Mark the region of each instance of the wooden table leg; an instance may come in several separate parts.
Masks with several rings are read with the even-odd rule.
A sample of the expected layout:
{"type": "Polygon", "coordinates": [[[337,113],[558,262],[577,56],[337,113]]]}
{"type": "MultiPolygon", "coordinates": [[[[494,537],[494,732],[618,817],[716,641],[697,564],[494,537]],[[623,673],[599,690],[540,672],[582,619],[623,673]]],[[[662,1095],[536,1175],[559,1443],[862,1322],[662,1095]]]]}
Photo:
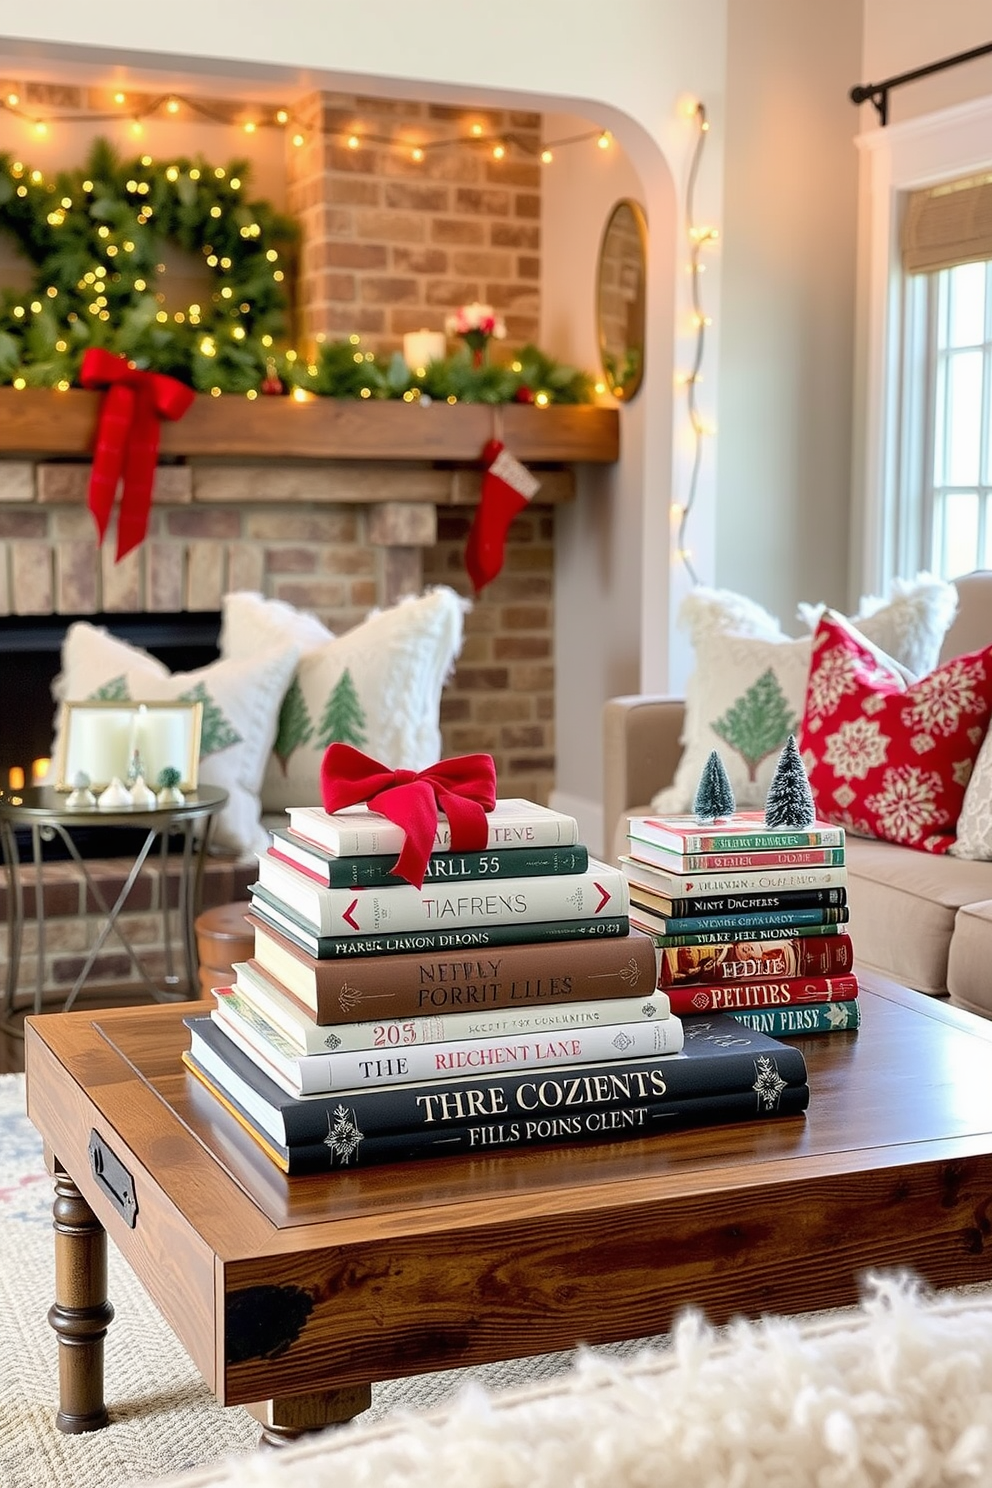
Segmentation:
{"type": "Polygon", "coordinates": [[[264,1447],[280,1447],[288,1445],[309,1433],[344,1424],[371,1406],[371,1385],[357,1385],[327,1391],[281,1398],[249,1404],[245,1408],[261,1424],[260,1445],[264,1447]]]}
{"type": "Polygon", "coordinates": [[[56,1299],[47,1316],[59,1340],[59,1410],[55,1422],[61,1431],[75,1435],[106,1427],[109,1418],[104,1401],[104,1338],[115,1311],[107,1298],[107,1234],[67,1172],[56,1165],[54,1206],[56,1299]]]}

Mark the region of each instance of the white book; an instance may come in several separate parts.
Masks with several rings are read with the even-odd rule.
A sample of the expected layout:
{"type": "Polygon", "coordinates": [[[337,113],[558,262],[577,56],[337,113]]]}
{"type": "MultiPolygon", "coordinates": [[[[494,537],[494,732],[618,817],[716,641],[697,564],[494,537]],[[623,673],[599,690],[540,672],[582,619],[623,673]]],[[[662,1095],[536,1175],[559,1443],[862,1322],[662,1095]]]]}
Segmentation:
{"type": "Polygon", "coordinates": [[[548,1067],[680,1053],[685,1038],[681,1020],[673,1016],[654,1022],[602,1026],[577,1030],[413,1045],[402,1049],[343,1051],[302,1056],[287,1056],[270,1043],[263,1045],[251,1031],[223,1016],[219,1008],[210,1015],[220,1028],[272,1081],[293,1097],[470,1077],[480,1073],[490,1075],[501,1071],[548,1067]]]}
{"type": "MultiPolygon", "coordinates": [[[[405,841],[405,832],[385,817],[361,804],[331,814],[317,806],[287,808],[292,831],[338,856],[357,855],[399,854],[405,841]]],[[[578,824],[575,818],[523,798],[499,798],[488,814],[489,832],[485,850],[532,846],[567,846],[579,843],[578,824]]],[[[443,813],[439,815],[432,852],[451,851],[450,827],[443,813]]]]}
{"type": "Polygon", "coordinates": [[[559,1031],[627,1023],[659,1021],[671,1015],[668,994],[656,988],[639,997],[608,998],[540,1007],[499,1008],[325,1025],[317,1024],[246,963],[237,963],[235,987],[214,989],[220,1018],[245,1024],[287,1057],[360,1049],[389,1051],[414,1045],[503,1036],[542,1035],[559,1031]]]}
{"type": "Polygon", "coordinates": [[[265,854],[259,854],[258,884],[323,936],[339,937],[502,924],[524,924],[563,920],[594,920],[626,916],[630,905],[626,881],[621,871],[592,858],[585,873],[512,878],[499,881],[467,880],[453,884],[425,883],[421,890],[410,884],[350,889],[328,888],[295,868],[265,854]]]}
{"type": "Polygon", "coordinates": [[[642,886],[662,896],[674,899],[699,898],[729,894],[760,894],[766,892],[841,887],[847,884],[847,866],[795,868],[694,873],[678,873],[666,872],[628,856],[621,855],[620,862],[625,877],[633,884],[642,886]]]}

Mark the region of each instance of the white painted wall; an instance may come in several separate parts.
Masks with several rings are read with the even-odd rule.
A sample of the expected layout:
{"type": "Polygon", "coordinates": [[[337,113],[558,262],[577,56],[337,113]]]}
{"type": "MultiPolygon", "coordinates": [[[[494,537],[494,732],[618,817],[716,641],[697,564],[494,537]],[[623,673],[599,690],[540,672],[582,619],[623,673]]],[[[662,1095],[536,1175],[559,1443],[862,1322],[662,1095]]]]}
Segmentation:
{"type": "MultiPolygon", "coordinates": [[[[576,502],[556,512],[556,642],[558,777],[554,805],[583,819],[585,839],[601,845],[602,825],[598,804],[603,759],[598,730],[590,726],[589,696],[605,697],[640,690],[640,604],[642,569],[640,546],[617,536],[640,530],[644,483],[644,430],[649,406],[660,420],[667,414],[662,397],[642,389],[630,404],[620,407],[622,460],[616,467],[586,468],[580,472],[576,502]]],[[[542,239],[544,270],[541,340],[567,361],[600,372],[595,299],[596,272],[601,239],[609,215],[618,200],[628,197],[645,206],[645,189],[624,150],[619,146],[608,151],[562,152],[544,180],[542,239]]],[[[591,121],[572,115],[546,116],[546,136],[563,139],[588,129],[591,121]]],[[[648,233],[673,238],[674,194],[667,220],[659,220],[660,204],[654,206],[648,233]]],[[[652,389],[663,387],[661,369],[649,365],[652,389]]]]}
{"type": "MultiPolygon", "coordinates": [[[[986,0],[901,0],[864,0],[863,74],[858,83],[876,82],[992,42],[992,5],[986,0]]],[[[890,95],[890,122],[894,123],[959,104],[992,93],[992,54],[900,87],[890,95]]],[[[871,104],[861,106],[860,129],[875,127],[878,118],[871,104]]]]}
{"type": "Polygon", "coordinates": [[[729,14],[718,461],[716,574],[719,585],[747,593],[767,606],[796,635],[803,629],[794,620],[798,599],[822,600],[842,607],[847,599],[847,577],[858,158],[851,142],[859,119],[846,91],[860,79],[861,0],[833,0],[827,5],[781,0],[731,0],[729,14]]]}

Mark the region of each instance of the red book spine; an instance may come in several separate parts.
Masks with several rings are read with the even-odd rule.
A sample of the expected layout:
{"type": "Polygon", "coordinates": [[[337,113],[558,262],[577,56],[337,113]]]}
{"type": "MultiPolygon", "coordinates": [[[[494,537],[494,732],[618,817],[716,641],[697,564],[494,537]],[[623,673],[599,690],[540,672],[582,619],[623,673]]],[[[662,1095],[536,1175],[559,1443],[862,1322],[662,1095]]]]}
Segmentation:
{"type": "Polygon", "coordinates": [[[753,939],[731,940],[718,944],[672,947],[664,947],[660,953],[659,987],[668,989],[676,985],[742,982],[773,978],[817,977],[832,976],[850,972],[853,966],[853,946],[849,935],[839,933],[835,935],[768,941],[753,939]]]}
{"type": "Polygon", "coordinates": [[[785,978],[777,980],[700,985],[686,984],[672,988],[668,993],[672,1014],[681,1015],[719,1011],[738,1011],[775,1008],[783,1006],[855,999],[858,994],[858,980],[853,974],[835,977],[785,978]]]}
{"type": "Polygon", "coordinates": [[[267,855],[290,867],[324,887],[328,886],[327,876],[319,873],[295,858],[281,852],[275,846],[270,846],[266,849],[267,855]]]}

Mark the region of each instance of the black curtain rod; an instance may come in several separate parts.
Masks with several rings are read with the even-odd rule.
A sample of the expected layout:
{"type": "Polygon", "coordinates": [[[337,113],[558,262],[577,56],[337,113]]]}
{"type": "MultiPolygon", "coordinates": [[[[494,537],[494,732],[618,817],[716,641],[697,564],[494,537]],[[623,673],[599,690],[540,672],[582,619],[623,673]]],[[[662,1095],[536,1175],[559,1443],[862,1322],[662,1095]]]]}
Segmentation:
{"type": "Polygon", "coordinates": [[[985,55],[992,53],[992,42],[887,79],[882,82],[853,86],[849,95],[852,102],[858,105],[870,101],[877,111],[881,125],[885,126],[888,121],[888,96],[890,91],[899,86],[985,55]]]}

